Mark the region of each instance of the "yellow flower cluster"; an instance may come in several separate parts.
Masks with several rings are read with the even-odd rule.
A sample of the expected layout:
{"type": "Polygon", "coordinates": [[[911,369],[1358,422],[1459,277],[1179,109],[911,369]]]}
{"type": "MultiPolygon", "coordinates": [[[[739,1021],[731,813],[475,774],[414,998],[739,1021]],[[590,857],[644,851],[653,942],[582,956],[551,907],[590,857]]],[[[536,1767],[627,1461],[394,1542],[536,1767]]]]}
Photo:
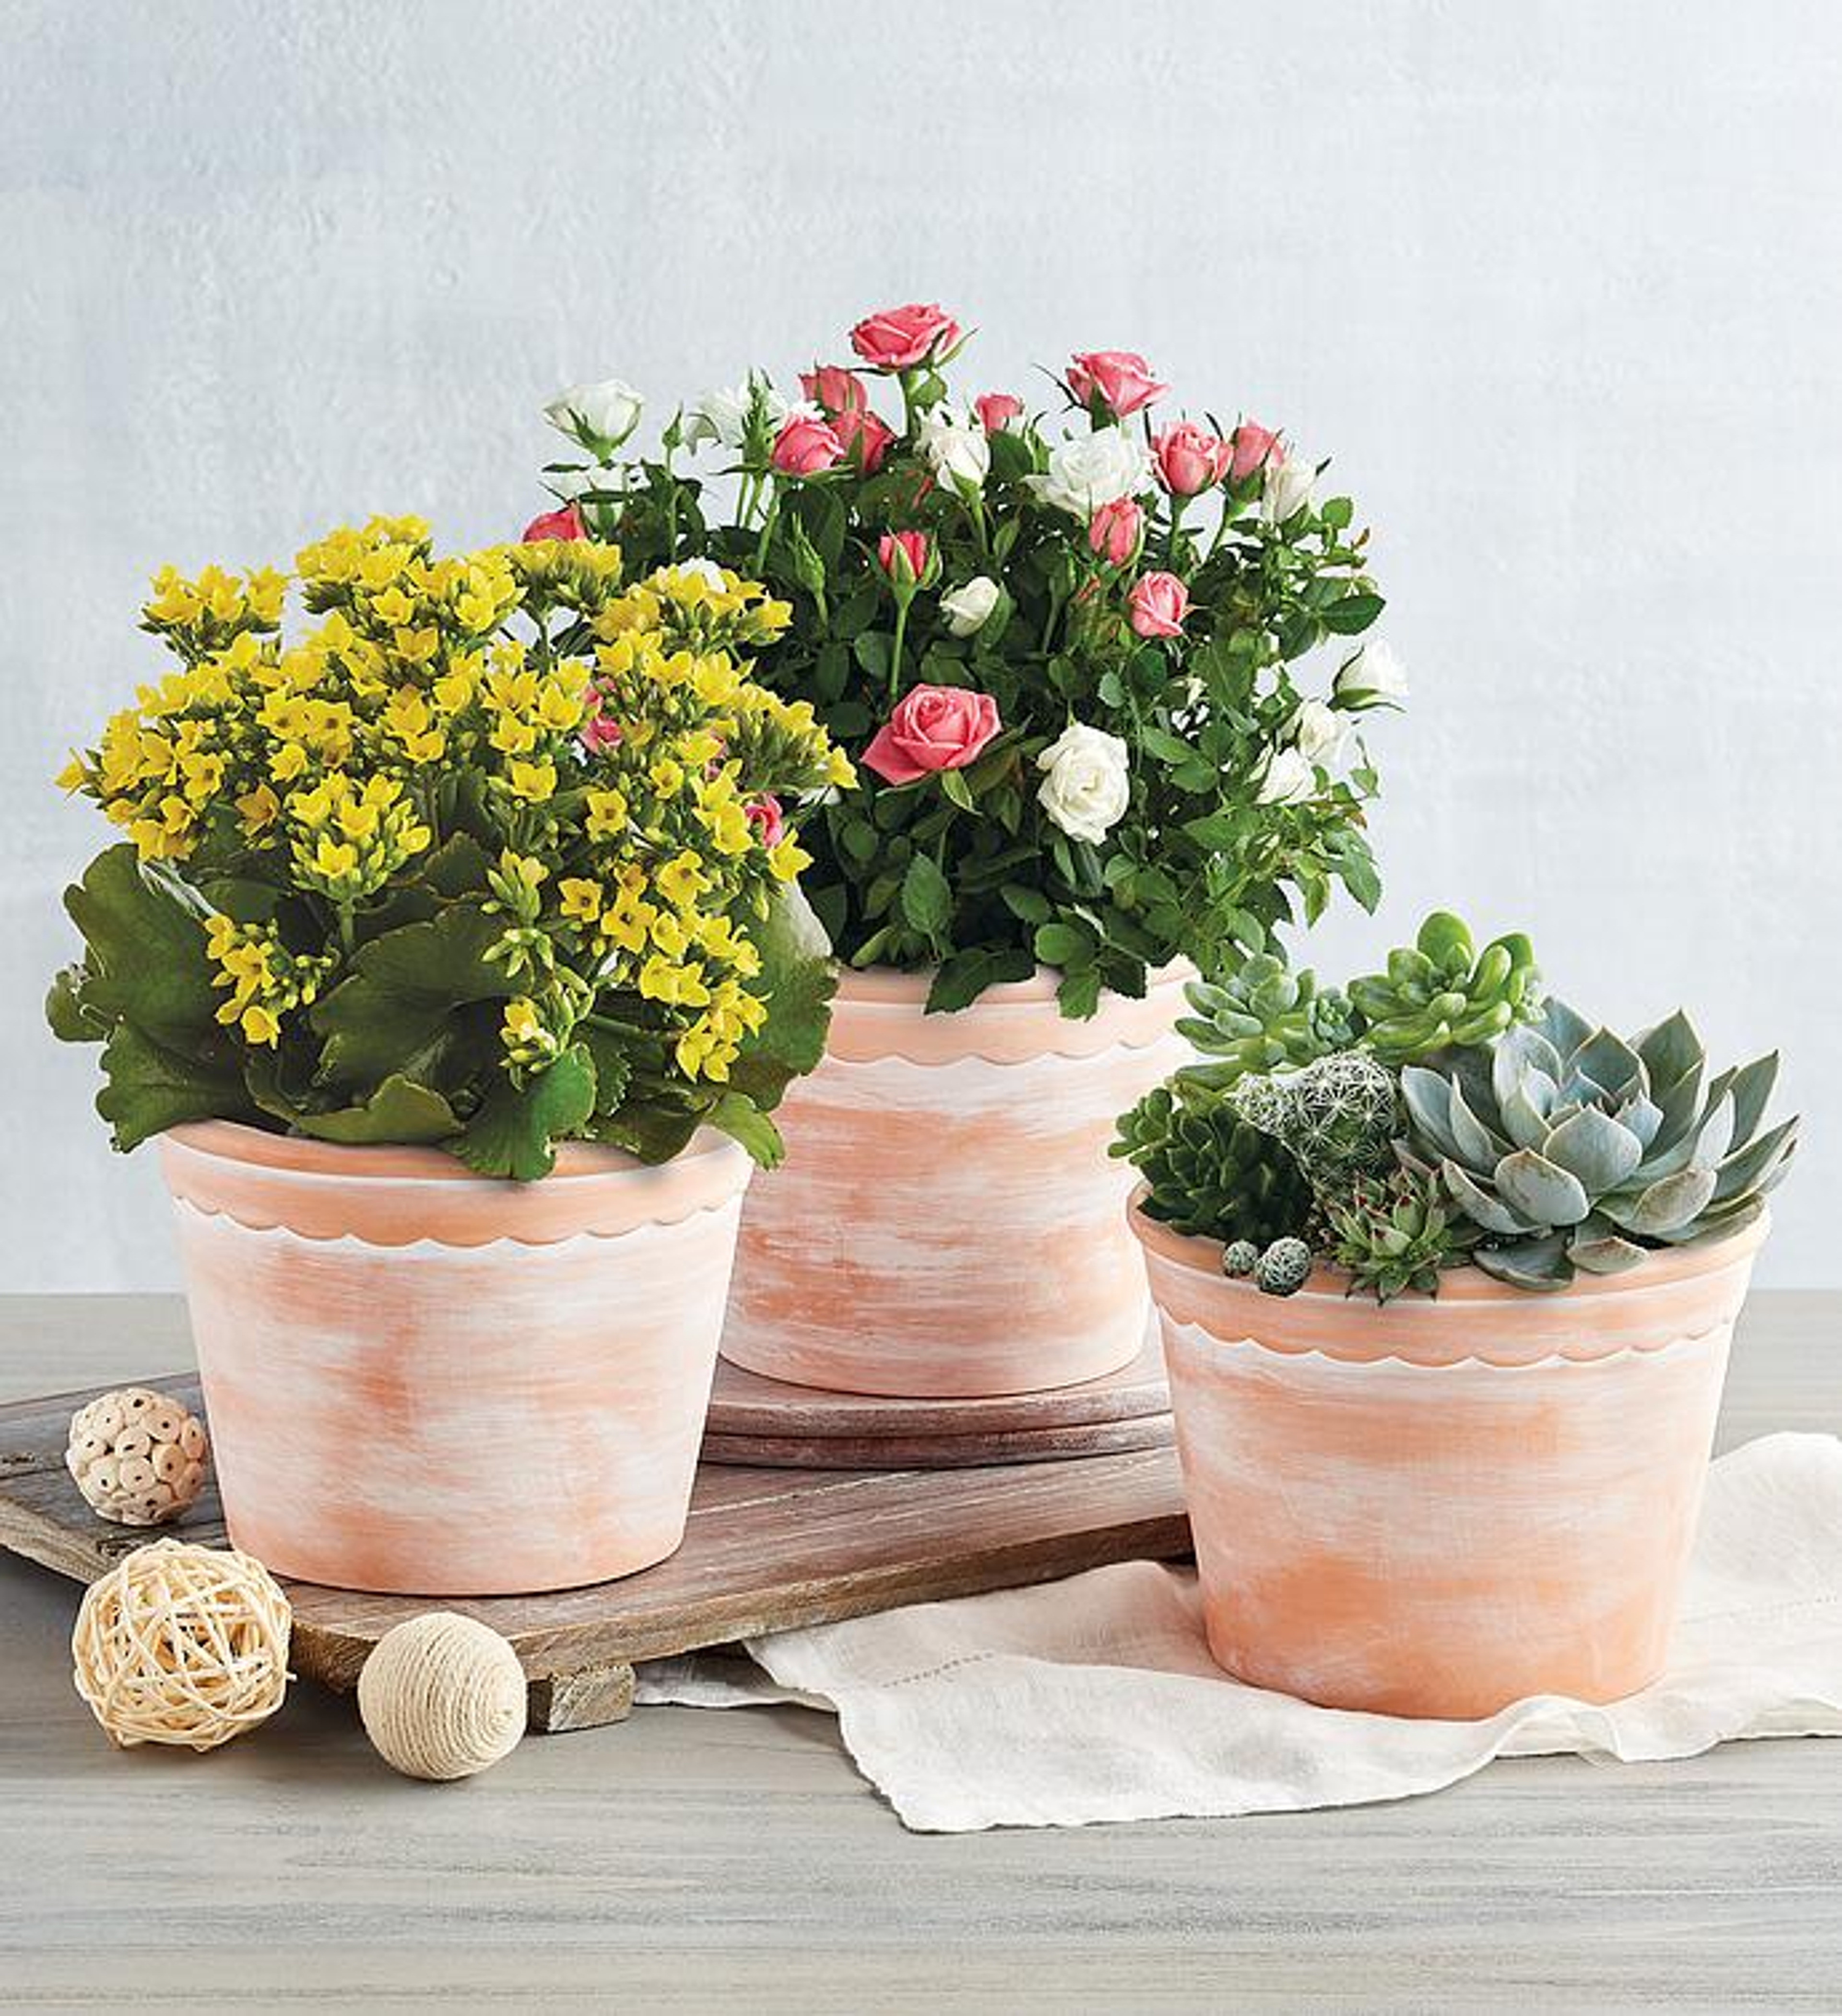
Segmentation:
{"type": "Polygon", "coordinates": [[[142,615],[181,662],[111,719],[59,781],[95,798],[146,860],[173,863],[193,880],[217,874],[268,883],[289,900],[287,931],[214,919],[208,946],[227,999],[220,1017],[254,1045],[275,1044],[289,1010],[310,1004],[373,927],[365,919],[427,869],[448,837],[465,836],[485,887],[444,886],[417,901],[475,901],[502,926],[490,955],[523,990],[505,1010],[499,1048],[515,1078],[555,1060],[584,1015],[605,1007],[622,1025],[655,1031],[685,1077],[721,1082],[767,1013],[749,923],[808,859],[782,826],[780,803],[853,779],[806,705],[783,703],[750,681],[742,653],[780,634],[790,612],[757,585],[697,561],[621,589],[617,551],[591,541],[556,541],[437,557],[419,519],[379,518],[329,534],[297,556],[297,580],[312,623],[292,642],[279,632],[288,581],[278,573],[162,572],[142,615]]]}
{"type": "Polygon", "coordinates": [[[245,1039],[252,1045],[275,1046],[281,1031],[281,1016],[296,1008],[311,1006],[334,962],[332,956],[291,953],[281,942],[273,925],[239,923],[220,913],[209,918],[207,953],[218,969],[214,985],[230,990],[229,997],[216,1011],[219,1023],[239,1026],[245,1039]]]}

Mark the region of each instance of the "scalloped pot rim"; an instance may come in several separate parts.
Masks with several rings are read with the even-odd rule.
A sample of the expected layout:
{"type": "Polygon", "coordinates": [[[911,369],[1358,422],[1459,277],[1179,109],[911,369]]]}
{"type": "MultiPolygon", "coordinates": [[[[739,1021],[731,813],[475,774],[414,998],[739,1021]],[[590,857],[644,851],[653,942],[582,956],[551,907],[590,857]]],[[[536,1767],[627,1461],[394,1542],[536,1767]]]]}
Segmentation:
{"type": "Polygon", "coordinates": [[[369,1245],[406,1247],[426,1240],[456,1247],[550,1244],[583,1235],[615,1238],[645,1226],[672,1224],[728,1204],[745,1189],[754,1166],[739,1144],[710,1129],[701,1130],[677,1158],[650,1165],[619,1149],[584,1143],[563,1144],[552,1174],[530,1183],[477,1175],[444,1150],[429,1147],[340,1145],[275,1134],[232,1121],[210,1121],[176,1126],[160,1139],[162,1170],[173,1196],[207,1216],[223,1216],[253,1231],[281,1227],[315,1242],[349,1237],[369,1245]]]}
{"type": "MultiPolygon", "coordinates": [[[[859,969],[846,967],[840,969],[838,998],[856,1003],[918,1006],[924,1003],[938,969],[925,968],[911,971],[882,965],[859,969]]],[[[1028,981],[998,983],[985,989],[970,1006],[938,1020],[975,1015],[980,1008],[1053,1000],[1063,977],[1060,970],[1039,965],[1028,981]]],[[[1179,958],[1147,972],[1147,991],[1196,979],[1196,970],[1189,960],[1179,958]]],[[[1108,995],[1103,999],[1134,999],[1108,995]]]]}
{"type": "Polygon", "coordinates": [[[1234,1295],[1257,1298],[1269,1309],[1276,1300],[1297,1305],[1313,1302],[1361,1309],[1382,1319],[1397,1310],[1418,1316],[1467,1304],[1555,1305],[1619,1296],[1676,1283],[1724,1269],[1754,1255],[1772,1228],[1769,1208],[1729,1238],[1702,1245],[1657,1251],[1637,1268],[1619,1274],[1578,1277],[1567,1288],[1551,1293],[1518,1288],[1470,1265],[1444,1273],[1437,1296],[1409,1289],[1384,1305],[1359,1302],[1347,1293],[1347,1275],[1338,1269],[1316,1265],[1304,1286],[1288,1298],[1272,1298],[1250,1283],[1225,1275],[1221,1268],[1225,1242],[1200,1235],[1184,1235],[1144,1215],[1139,1208],[1149,1186],[1141,1183],[1128,1200],[1128,1218],[1135,1236],[1148,1251],[1234,1295]]]}

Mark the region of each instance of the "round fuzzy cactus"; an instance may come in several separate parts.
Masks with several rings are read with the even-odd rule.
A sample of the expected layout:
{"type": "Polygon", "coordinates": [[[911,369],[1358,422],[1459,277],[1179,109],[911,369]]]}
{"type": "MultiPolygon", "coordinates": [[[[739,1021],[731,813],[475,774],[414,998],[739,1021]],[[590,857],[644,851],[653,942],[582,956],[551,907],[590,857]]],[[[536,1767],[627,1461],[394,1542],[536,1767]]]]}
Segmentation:
{"type": "Polygon", "coordinates": [[[1265,1293],[1280,1296],[1290,1296],[1302,1287],[1311,1274],[1313,1262],[1311,1248],[1304,1240],[1292,1236],[1274,1240],[1261,1255],[1254,1271],[1255,1284],[1265,1293]]]}
{"type": "Polygon", "coordinates": [[[1223,1256],[1223,1273],[1232,1277],[1244,1277],[1252,1275],[1259,1261],[1261,1250],[1253,1241],[1241,1238],[1232,1242],[1225,1247],[1223,1256]]]}

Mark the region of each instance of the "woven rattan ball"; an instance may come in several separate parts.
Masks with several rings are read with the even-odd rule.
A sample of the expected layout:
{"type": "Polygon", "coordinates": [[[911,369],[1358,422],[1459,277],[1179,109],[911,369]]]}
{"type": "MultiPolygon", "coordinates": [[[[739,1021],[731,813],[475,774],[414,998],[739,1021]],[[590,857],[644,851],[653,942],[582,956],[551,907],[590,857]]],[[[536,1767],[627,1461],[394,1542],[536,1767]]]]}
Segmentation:
{"type": "Polygon", "coordinates": [[[120,1524],[146,1527],[177,1517],[195,1502],[203,1481],[208,1448],[203,1424],[178,1400],[150,1388],[131,1387],[103,1394],[74,1413],[66,1456],[67,1466],[86,1501],[99,1515],[120,1524]]]}
{"type": "Polygon", "coordinates": [[[188,1746],[201,1752],[224,1743],[266,1719],[281,1705],[286,1690],[291,1614],[287,1599],[259,1561],[235,1550],[211,1550],[168,1538],[139,1547],[88,1589],[80,1608],[72,1643],[76,1687],[113,1742],[123,1748],[147,1743],[188,1746]]]}
{"type": "Polygon", "coordinates": [[[499,1761],[518,1744],[526,1723],[527,1687],[518,1658],[508,1642],[484,1625],[458,1613],[435,1611],[393,1627],[376,1645],[360,1673],[357,1691],[361,1717],[372,1742],[388,1763],[406,1775],[436,1781],[467,1777],[499,1761]]]}

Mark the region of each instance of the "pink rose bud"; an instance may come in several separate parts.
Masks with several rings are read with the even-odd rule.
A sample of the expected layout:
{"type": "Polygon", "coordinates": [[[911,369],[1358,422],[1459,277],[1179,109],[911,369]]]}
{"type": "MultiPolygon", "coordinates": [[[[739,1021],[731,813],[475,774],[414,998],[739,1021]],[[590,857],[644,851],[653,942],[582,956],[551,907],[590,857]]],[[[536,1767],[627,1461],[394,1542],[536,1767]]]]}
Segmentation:
{"type": "Polygon", "coordinates": [[[835,417],[833,427],[847,453],[852,455],[864,475],[872,475],[880,469],[889,448],[896,437],[894,432],[874,412],[866,408],[842,412],[835,417]]]}
{"type": "Polygon", "coordinates": [[[907,693],[864,751],[863,762],[892,785],[906,785],[927,774],[962,767],[973,761],[1000,729],[997,703],[990,696],[961,689],[922,685],[907,693]]]}
{"type": "Polygon", "coordinates": [[[1067,380],[1076,398],[1085,406],[1096,397],[1115,417],[1122,419],[1156,401],[1169,387],[1152,379],[1145,358],[1136,353],[1114,350],[1076,354],[1071,359],[1067,380]]]}
{"type": "Polygon", "coordinates": [[[936,304],[912,304],[874,313],[859,322],[851,331],[851,343],[860,358],[879,372],[896,372],[933,361],[957,343],[961,333],[959,326],[936,304]]]}
{"type": "Polygon", "coordinates": [[[1136,501],[1128,498],[1119,499],[1099,506],[1094,513],[1088,531],[1090,550],[1115,567],[1127,564],[1137,550],[1142,525],[1142,510],[1136,501]]]}
{"type": "Polygon", "coordinates": [[[783,474],[802,477],[819,473],[835,465],[844,456],[844,446],[832,424],[826,420],[796,413],[782,425],[772,445],[770,458],[773,467],[783,474]]]}
{"type": "Polygon", "coordinates": [[[1175,496],[1191,497],[1219,482],[1231,466],[1232,448],[1228,441],[1192,422],[1182,421],[1154,437],[1151,446],[1159,476],[1165,488],[1175,496]]]}
{"type": "Polygon", "coordinates": [[[785,823],[782,808],[777,798],[769,794],[747,801],[743,808],[746,819],[756,833],[759,844],[765,848],[772,848],[784,837],[785,823]]]}
{"type": "Polygon", "coordinates": [[[1005,431],[1023,412],[1023,401],[1014,395],[1001,392],[990,392],[980,396],[973,403],[977,416],[988,434],[1005,431]]]}
{"type": "Polygon", "coordinates": [[[573,501],[559,509],[537,517],[527,524],[521,536],[521,542],[527,544],[551,541],[574,541],[586,538],[586,530],[576,503],[573,501]]]}
{"type": "Polygon", "coordinates": [[[1142,576],[1134,585],[1128,597],[1130,627],[1143,639],[1179,636],[1189,601],[1187,589],[1179,578],[1169,572],[1155,571],[1142,576]]]}
{"type": "Polygon", "coordinates": [[[1232,437],[1232,455],[1229,472],[1231,481],[1239,483],[1263,466],[1279,444],[1279,434],[1252,421],[1243,421],[1236,429],[1232,437]]]}
{"type": "Polygon", "coordinates": [[[919,582],[926,571],[930,551],[928,536],[924,531],[913,530],[885,534],[880,538],[877,549],[879,562],[886,575],[898,585],[906,587],[919,582]]]}
{"type": "Polygon", "coordinates": [[[862,380],[847,368],[834,365],[815,365],[812,371],[801,373],[800,379],[804,398],[820,405],[828,416],[834,419],[845,414],[862,412],[867,405],[867,391],[862,380]]]}

